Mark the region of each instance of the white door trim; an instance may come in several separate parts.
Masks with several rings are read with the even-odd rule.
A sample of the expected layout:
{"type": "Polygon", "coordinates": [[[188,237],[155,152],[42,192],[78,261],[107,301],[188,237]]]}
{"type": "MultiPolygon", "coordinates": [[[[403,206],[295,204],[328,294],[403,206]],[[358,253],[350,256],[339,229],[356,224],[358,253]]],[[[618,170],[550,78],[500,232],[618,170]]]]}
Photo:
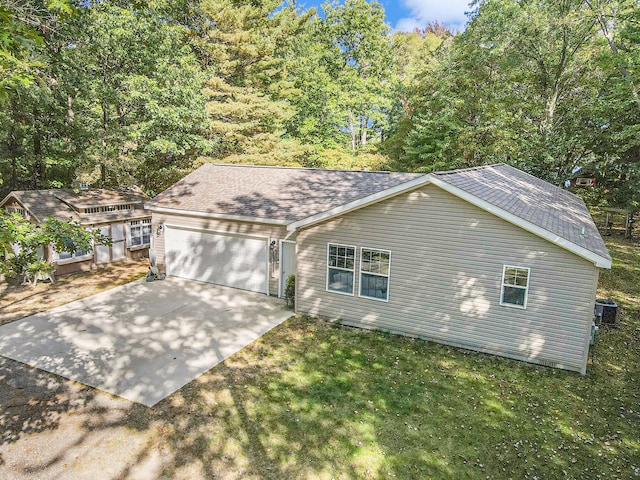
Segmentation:
{"type": "Polygon", "coordinates": [[[291,240],[287,240],[281,239],[279,242],[279,254],[278,259],[279,263],[278,284],[278,294],[280,298],[284,298],[284,289],[285,285],[284,285],[282,280],[283,274],[283,263],[282,259],[283,247],[282,249],[283,243],[287,243],[296,244],[296,241],[291,240]]]}

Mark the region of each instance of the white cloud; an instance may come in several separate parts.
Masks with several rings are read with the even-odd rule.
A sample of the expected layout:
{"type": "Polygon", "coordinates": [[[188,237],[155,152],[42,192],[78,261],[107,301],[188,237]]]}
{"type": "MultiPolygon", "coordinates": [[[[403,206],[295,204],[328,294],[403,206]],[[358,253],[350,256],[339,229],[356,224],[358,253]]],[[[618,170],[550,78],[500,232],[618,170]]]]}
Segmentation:
{"type": "Polygon", "coordinates": [[[469,10],[469,0],[402,0],[403,5],[410,11],[410,16],[400,19],[396,24],[396,29],[403,31],[411,31],[417,28],[425,27],[429,23],[437,20],[453,30],[463,30],[467,20],[465,12],[469,10]]]}

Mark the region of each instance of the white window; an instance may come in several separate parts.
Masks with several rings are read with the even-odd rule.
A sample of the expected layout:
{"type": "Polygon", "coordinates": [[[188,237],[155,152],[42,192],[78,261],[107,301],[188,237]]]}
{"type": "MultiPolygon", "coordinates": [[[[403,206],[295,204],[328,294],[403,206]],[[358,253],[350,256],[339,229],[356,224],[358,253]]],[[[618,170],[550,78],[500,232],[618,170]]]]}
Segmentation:
{"type": "Polygon", "coordinates": [[[356,246],[351,246],[335,244],[328,244],[327,259],[327,291],[344,294],[353,295],[354,290],[355,254],[356,246]]]}
{"type": "Polygon", "coordinates": [[[130,240],[129,247],[134,247],[141,246],[150,245],[152,227],[151,223],[151,219],[144,219],[142,220],[136,220],[130,222],[130,240]]]}
{"type": "Polygon", "coordinates": [[[530,271],[529,267],[509,266],[504,264],[503,269],[501,295],[500,305],[509,306],[526,309],[527,303],[530,271]]]}
{"type": "Polygon", "coordinates": [[[107,205],[109,206],[103,206],[102,208],[102,212],[109,212],[114,211],[116,210],[116,206],[112,205],[107,205]]]}
{"type": "Polygon", "coordinates": [[[26,210],[22,208],[18,207],[7,207],[6,210],[9,213],[17,213],[23,217],[26,217],[26,210]]]}
{"type": "Polygon", "coordinates": [[[79,249],[73,252],[61,252],[53,251],[53,260],[59,262],[68,263],[66,262],[80,261],[87,260],[93,258],[93,249],[87,250],[83,250],[79,249]]]}
{"type": "Polygon", "coordinates": [[[389,283],[390,261],[391,251],[367,248],[361,248],[360,265],[360,291],[359,296],[372,299],[388,301],[389,297],[389,283]]]}
{"type": "Polygon", "coordinates": [[[88,214],[97,213],[101,212],[100,211],[100,207],[88,207],[90,208],[85,208],[84,212],[88,214]]]}
{"type": "Polygon", "coordinates": [[[595,179],[593,178],[577,178],[576,181],[576,185],[579,186],[595,186],[595,179]]]}

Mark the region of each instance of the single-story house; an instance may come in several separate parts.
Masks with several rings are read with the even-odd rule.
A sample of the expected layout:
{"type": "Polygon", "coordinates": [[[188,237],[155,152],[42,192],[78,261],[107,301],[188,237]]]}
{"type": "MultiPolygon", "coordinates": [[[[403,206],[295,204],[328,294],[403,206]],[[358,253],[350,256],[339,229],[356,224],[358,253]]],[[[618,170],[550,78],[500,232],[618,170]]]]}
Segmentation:
{"type": "Polygon", "coordinates": [[[611,268],[610,255],[583,201],[574,195],[506,164],[427,174],[309,169],[205,164],[146,204],[152,213],[153,237],[159,266],[166,274],[281,296],[287,276],[296,274],[295,311],[359,327],[382,330],[530,362],[585,373],[599,268],[611,268]]]}
{"type": "Polygon", "coordinates": [[[116,190],[98,189],[85,190],[55,189],[12,191],[0,202],[0,207],[6,211],[19,213],[31,221],[39,223],[50,217],[62,220],[72,219],[88,229],[98,229],[113,240],[113,245],[95,245],[91,251],[57,252],[50,246],[40,253],[41,258],[49,260],[56,266],[56,273],[60,274],[89,269],[98,264],[103,264],[121,260],[142,258],[148,255],[151,233],[151,214],[144,209],[144,203],[150,199],[137,187],[116,190]]]}

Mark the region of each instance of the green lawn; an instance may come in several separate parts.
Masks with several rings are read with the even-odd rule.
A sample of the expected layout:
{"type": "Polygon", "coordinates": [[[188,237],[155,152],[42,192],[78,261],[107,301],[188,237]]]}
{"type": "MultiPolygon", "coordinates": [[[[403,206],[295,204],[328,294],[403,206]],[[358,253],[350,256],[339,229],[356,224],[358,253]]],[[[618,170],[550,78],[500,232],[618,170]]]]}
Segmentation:
{"type": "Polygon", "coordinates": [[[388,478],[414,479],[431,478],[557,479],[562,478],[640,478],[640,264],[639,249],[620,240],[608,244],[615,259],[613,271],[602,273],[600,295],[615,299],[621,306],[621,327],[600,332],[587,376],[464,351],[432,343],[354,329],[305,318],[292,319],[173,397],[166,406],[173,418],[165,433],[180,463],[199,458],[212,476],[240,478],[321,478],[325,479],[388,478]]]}

